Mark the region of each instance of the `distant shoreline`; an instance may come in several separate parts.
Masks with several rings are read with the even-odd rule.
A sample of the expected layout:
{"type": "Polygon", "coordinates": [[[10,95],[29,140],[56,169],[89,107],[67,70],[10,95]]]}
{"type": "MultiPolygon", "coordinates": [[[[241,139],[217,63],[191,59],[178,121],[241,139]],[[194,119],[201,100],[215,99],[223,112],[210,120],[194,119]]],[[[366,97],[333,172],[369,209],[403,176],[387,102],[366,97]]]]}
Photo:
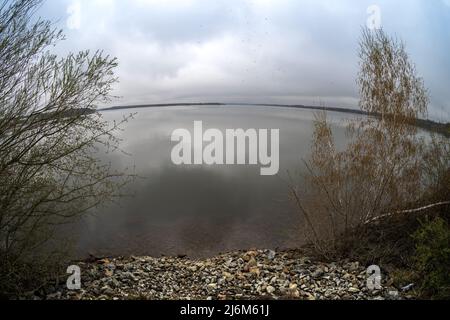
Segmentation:
{"type": "MultiPolygon", "coordinates": [[[[180,107],[187,106],[185,107],[200,106],[220,106],[224,107],[229,106],[242,106],[265,107],[293,108],[297,109],[335,112],[375,117],[380,118],[380,114],[370,113],[355,109],[336,107],[327,107],[285,104],[265,104],[243,103],[221,103],[212,102],[208,103],[183,103],[161,104],[126,105],[122,106],[116,106],[95,110],[99,112],[134,109],[153,108],[160,107],[158,108],[171,107],[180,107]]],[[[420,128],[432,132],[438,133],[450,138],[450,123],[442,123],[430,120],[422,119],[416,119],[415,125],[420,128]]]]}
{"type": "Polygon", "coordinates": [[[162,104],[153,104],[133,105],[117,106],[106,108],[99,109],[98,111],[111,111],[129,109],[139,109],[146,108],[163,107],[202,106],[240,106],[269,107],[292,108],[322,111],[331,111],[345,113],[349,113],[363,115],[369,115],[368,113],[360,110],[347,108],[329,107],[310,106],[302,105],[280,104],[265,104],[243,103],[184,103],[162,104]]]}

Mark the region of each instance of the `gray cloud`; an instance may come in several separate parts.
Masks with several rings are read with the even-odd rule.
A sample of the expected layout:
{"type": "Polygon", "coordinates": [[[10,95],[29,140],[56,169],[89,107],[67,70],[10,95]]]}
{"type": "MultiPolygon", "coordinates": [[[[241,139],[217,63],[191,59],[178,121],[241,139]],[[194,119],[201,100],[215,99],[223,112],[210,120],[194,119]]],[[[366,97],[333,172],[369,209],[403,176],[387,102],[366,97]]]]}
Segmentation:
{"type": "MultiPolygon", "coordinates": [[[[86,48],[101,49],[119,58],[120,64],[118,72],[121,81],[114,93],[124,97],[118,103],[147,103],[214,100],[229,102],[323,103],[339,106],[357,106],[357,89],[355,83],[357,64],[356,48],[361,28],[367,22],[367,9],[374,1],[356,1],[310,0],[300,1],[278,0],[229,0],[225,1],[195,0],[128,0],[48,0],[40,12],[47,17],[58,20],[69,38],[56,49],[62,54],[86,48]],[[66,25],[68,7],[74,3],[80,3],[79,29],[68,29],[66,25]]],[[[447,1],[405,0],[394,1],[381,0],[376,3],[381,9],[383,27],[390,33],[404,39],[412,58],[417,64],[418,71],[423,75],[432,97],[432,118],[450,119],[450,93],[447,89],[450,82],[450,8],[447,1]]]]}

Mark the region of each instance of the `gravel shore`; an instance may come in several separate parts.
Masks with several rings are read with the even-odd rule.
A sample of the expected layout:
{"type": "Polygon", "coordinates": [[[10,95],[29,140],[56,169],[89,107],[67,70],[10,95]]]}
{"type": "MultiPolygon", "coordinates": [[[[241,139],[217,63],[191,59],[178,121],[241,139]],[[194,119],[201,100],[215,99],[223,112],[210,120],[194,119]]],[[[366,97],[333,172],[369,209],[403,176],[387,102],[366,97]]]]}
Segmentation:
{"type": "Polygon", "coordinates": [[[51,294],[46,294],[45,299],[108,299],[117,300],[130,299],[171,300],[175,299],[190,300],[276,299],[296,299],[319,300],[341,299],[356,300],[375,299],[380,300],[413,298],[397,292],[395,288],[389,287],[389,277],[383,277],[383,289],[374,292],[367,288],[366,267],[356,262],[343,261],[334,263],[320,263],[309,258],[296,251],[287,251],[255,250],[254,251],[227,253],[210,259],[196,260],[181,257],[173,258],[163,257],[159,258],[145,257],[114,258],[80,263],[82,284],[81,290],[70,291],[62,287],[54,288],[51,294]]]}

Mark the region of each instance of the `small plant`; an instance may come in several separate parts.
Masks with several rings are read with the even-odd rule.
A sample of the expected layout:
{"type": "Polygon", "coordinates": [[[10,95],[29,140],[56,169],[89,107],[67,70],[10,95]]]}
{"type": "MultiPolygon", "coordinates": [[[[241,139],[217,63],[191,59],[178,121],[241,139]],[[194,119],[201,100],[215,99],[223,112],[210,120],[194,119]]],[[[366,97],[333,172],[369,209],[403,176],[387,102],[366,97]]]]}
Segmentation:
{"type": "Polygon", "coordinates": [[[433,220],[423,221],[420,228],[413,234],[413,238],[416,244],[416,253],[414,257],[415,266],[420,277],[421,281],[421,290],[424,296],[436,299],[450,299],[450,229],[447,221],[441,218],[437,218],[433,220]]]}

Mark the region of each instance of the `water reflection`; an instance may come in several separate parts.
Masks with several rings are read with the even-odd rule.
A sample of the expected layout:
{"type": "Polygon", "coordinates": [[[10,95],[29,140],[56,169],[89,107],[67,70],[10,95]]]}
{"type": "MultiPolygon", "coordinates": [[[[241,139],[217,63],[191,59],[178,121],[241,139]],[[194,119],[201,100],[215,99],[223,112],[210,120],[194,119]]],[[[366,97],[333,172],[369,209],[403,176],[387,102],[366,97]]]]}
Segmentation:
{"type": "MultiPolygon", "coordinates": [[[[108,156],[105,160],[110,161],[118,168],[134,165],[139,178],[126,190],[134,196],[121,199],[120,203],[99,209],[81,223],[78,228],[80,234],[79,253],[83,255],[90,253],[97,255],[166,255],[187,254],[191,256],[205,256],[229,250],[249,248],[271,248],[296,246],[304,240],[297,227],[302,223],[288,199],[287,172],[296,175],[302,168],[301,159],[307,157],[310,147],[313,112],[285,108],[251,107],[187,107],[183,108],[159,108],[141,109],[132,121],[126,125],[122,134],[123,141],[122,148],[133,156],[118,154],[108,156]],[[174,143],[170,142],[171,132],[178,128],[191,129],[195,120],[203,121],[205,128],[230,129],[242,128],[269,129],[280,129],[280,174],[276,176],[260,176],[259,166],[174,166],[170,160],[170,153],[174,143]]],[[[343,115],[332,114],[333,128],[340,142],[344,143],[343,115]]],[[[123,115],[122,111],[105,112],[104,117],[109,120],[119,119],[123,115]]]]}

